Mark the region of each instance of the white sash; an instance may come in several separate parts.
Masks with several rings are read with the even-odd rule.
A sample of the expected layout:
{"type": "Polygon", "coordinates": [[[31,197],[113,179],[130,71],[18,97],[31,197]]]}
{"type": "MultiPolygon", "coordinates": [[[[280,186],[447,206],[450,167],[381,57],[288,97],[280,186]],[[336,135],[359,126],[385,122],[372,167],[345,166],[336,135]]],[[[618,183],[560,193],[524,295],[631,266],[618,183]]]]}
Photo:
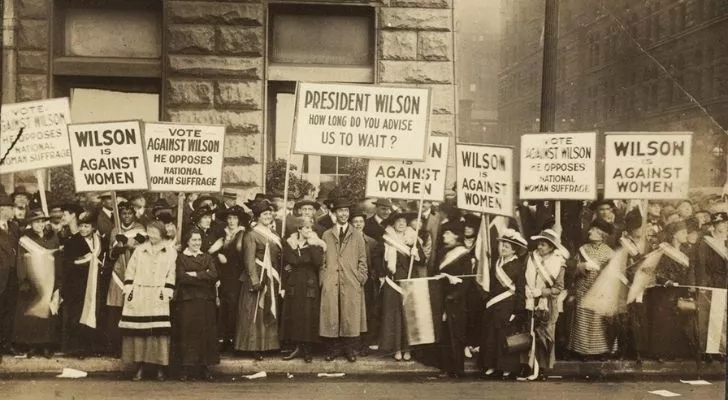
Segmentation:
{"type": "Polygon", "coordinates": [[[709,236],[705,236],[704,239],[707,244],[725,261],[728,261],[728,249],[713,237],[709,236]]]}
{"type": "Polygon", "coordinates": [[[406,256],[410,256],[410,248],[403,243],[397,239],[386,234],[382,237],[386,245],[388,245],[396,249],[400,253],[406,256]]]}
{"type": "Polygon", "coordinates": [[[585,262],[587,264],[586,269],[592,271],[598,271],[601,269],[600,265],[595,262],[586,252],[583,246],[579,250],[579,251],[585,262]]]}
{"type": "Polygon", "coordinates": [[[100,260],[98,258],[101,251],[100,238],[98,234],[94,232],[92,243],[93,241],[93,247],[91,250],[88,275],[84,301],[80,323],[92,328],[96,328],[96,296],[98,280],[98,269],[100,260]]]}
{"type": "Polygon", "coordinates": [[[263,292],[260,296],[257,307],[264,308],[265,300],[266,295],[270,296],[271,304],[271,312],[277,319],[277,312],[275,286],[276,281],[278,285],[278,294],[281,294],[282,289],[280,275],[272,266],[270,252],[268,242],[266,244],[263,261],[256,259],[256,264],[262,267],[261,274],[261,282],[264,274],[269,278],[268,283],[263,289],[263,292]],[[269,285],[273,285],[269,291],[269,285]]]}
{"type": "Polygon", "coordinates": [[[503,269],[503,265],[508,263],[517,258],[518,257],[513,256],[505,261],[501,258],[496,262],[495,270],[496,276],[501,285],[509,289],[492,298],[486,303],[486,309],[514,295],[516,289],[514,284],[510,277],[507,275],[503,269]]]}
{"type": "Polygon", "coordinates": [[[620,240],[621,245],[627,250],[630,255],[630,256],[635,257],[639,255],[640,251],[636,244],[631,240],[627,238],[623,237],[620,240]]]}
{"type": "Polygon", "coordinates": [[[500,302],[514,295],[512,291],[508,290],[490,299],[486,304],[486,309],[487,309],[500,302]]]}
{"type": "Polygon", "coordinates": [[[253,230],[262,235],[269,241],[271,241],[275,243],[279,248],[283,248],[279,237],[273,232],[268,228],[264,227],[260,225],[256,225],[253,229],[253,230]]]}
{"type": "Polygon", "coordinates": [[[386,277],[385,278],[385,283],[389,285],[390,287],[396,291],[401,295],[403,294],[403,289],[398,285],[390,278],[388,276],[386,277]]]}
{"type": "Polygon", "coordinates": [[[443,258],[439,266],[439,271],[445,268],[453,262],[465,255],[469,250],[463,246],[459,246],[450,250],[443,258]]]}
{"type": "Polygon", "coordinates": [[[659,248],[664,251],[662,252],[676,262],[680,264],[685,267],[689,267],[689,258],[683,253],[678,249],[671,245],[663,242],[664,243],[660,243],[659,248]]]}
{"type": "Polygon", "coordinates": [[[554,285],[554,279],[557,277],[552,277],[548,270],[544,266],[532,253],[530,257],[538,273],[542,278],[549,288],[554,285]]]}

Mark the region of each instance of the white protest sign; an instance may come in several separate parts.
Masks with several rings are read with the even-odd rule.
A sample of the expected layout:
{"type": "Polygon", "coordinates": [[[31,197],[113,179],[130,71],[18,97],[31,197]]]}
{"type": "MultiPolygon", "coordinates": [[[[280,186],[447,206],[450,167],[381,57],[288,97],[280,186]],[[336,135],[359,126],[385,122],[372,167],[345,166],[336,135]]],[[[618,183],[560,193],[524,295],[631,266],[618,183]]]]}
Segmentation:
{"type": "Polygon", "coordinates": [[[486,145],[468,145],[458,144],[456,148],[457,200],[457,207],[465,210],[512,217],[514,213],[514,193],[513,176],[514,172],[513,159],[513,149],[509,147],[486,145]]]}
{"type": "Polygon", "coordinates": [[[126,190],[148,190],[148,184],[143,146],[143,138],[139,121],[122,121],[120,122],[105,122],[68,125],[75,187],[77,192],[115,191],[126,190]]]}
{"type": "Polygon", "coordinates": [[[293,153],[358,157],[376,159],[388,159],[421,161],[425,160],[425,151],[429,129],[430,98],[428,88],[413,88],[334,84],[299,83],[297,90],[293,153]]]}
{"type": "Polygon", "coordinates": [[[71,122],[71,117],[68,98],[57,98],[47,100],[10,104],[3,104],[0,116],[0,158],[6,153],[23,127],[23,132],[13,148],[9,153],[2,166],[2,173],[6,173],[61,166],[71,164],[71,156],[69,146],[67,124],[71,122]]]}
{"type": "Polygon", "coordinates": [[[368,165],[366,195],[368,197],[375,197],[405,199],[422,199],[432,201],[444,201],[445,195],[446,174],[449,145],[449,138],[442,136],[430,136],[427,158],[424,162],[410,161],[388,161],[370,160],[368,165]]]}
{"type": "Polygon", "coordinates": [[[614,199],[648,199],[652,200],[683,199],[688,197],[689,186],[691,147],[692,134],[688,132],[607,132],[606,137],[605,160],[605,198],[614,199]]]}
{"type": "Polygon", "coordinates": [[[587,133],[550,133],[526,134],[521,136],[520,193],[520,199],[525,200],[593,200],[597,198],[596,165],[596,132],[587,133]]]}
{"type": "Polygon", "coordinates": [[[217,126],[189,125],[173,123],[155,123],[144,123],[144,143],[147,157],[150,191],[159,192],[217,192],[221,190],[221,185],[224,147],[225,127],[221,125],[217,126]]]}

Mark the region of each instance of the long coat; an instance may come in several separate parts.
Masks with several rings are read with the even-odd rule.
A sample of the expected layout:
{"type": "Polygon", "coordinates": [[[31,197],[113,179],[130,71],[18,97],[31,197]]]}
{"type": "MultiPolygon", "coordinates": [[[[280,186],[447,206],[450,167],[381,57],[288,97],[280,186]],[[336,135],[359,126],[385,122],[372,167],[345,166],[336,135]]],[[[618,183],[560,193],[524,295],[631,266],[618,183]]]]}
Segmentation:
{"type": "Polygon", "coordinates": [[[694,253],[692,263],[695,267],[695,273],[696,285],[701,286],[721,288],[726,288],[728,281],[728,269],[726,269],[726,260],[707,242],[712,240],[716,246],[720,245],[717,240],[712,237],[706,237],[697,245],[697,249],[694,253]]]}
{"type": "Polygon", "coordinates": [[[362,232],[357,231],[349,225],[343,238],[339,237],[340,233],[336,225],[325,232],[322,239],[326,243],[327,249],[323,266],[320,273],[321,295],[320,335],[327,338],[350,337],[358,337],[363,332],[367,332],[366,309],[363,287],[367,279],[366,247],[362,232]]]}
{"type": "Polygon", "coordinates": [[[282,313],[281,336],[283,340],[302,342],[314,342],[318,341],[320,301],[320,292],[318,280],[319,271],[323,262],[323,248],[306,244],[299,248],[299,244],[289,240],[284,245],[283,253],[284,263],[290,266],[291,270],[285,274],[284,282],[285,296],[282,313]]]}
{"type": "Polygon", "coordinates": [[[129,263],[132,253],[137,246],[136,241],[128,236],[134,236],[135,232],[145,232],[144,226],[140,222],[135,222],[128,228],[123,227],[119,228],[113,228],[110,235],[109,245],[109,258],[110,262],[113,266],[110,285],[106,297],[106,305],[114,307],[122,307],[124,299],[123,288],[123,282],[127,264],[129,263]],[[123,248],[113,247],[116,243],[116,234],[126,235],[128,239],[127,245],[123,248]]]}

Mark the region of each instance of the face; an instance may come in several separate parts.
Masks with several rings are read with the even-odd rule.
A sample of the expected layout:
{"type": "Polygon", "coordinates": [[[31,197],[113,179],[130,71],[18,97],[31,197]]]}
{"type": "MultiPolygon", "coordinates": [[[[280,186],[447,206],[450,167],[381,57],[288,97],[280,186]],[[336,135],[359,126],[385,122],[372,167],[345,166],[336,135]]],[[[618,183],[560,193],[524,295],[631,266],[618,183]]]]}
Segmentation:
{"type": "Polygon", "coordinates": [[[308,225],[304,226],[303,226],[298,229],[299,234],[302,238],[307,239],[311,236],[312,231],[313,233],[311,226],[306,226],[308,225]]]}
{"type": "Polygon", "coordinates": [[[121,222],[125,225],[130,225],[134,220],[135,215],[133,211],[129,209],[125,209],[121,210],[119,215],[121,222]]]}
{"type": "Polygon", "coordinates": [[[432,202],[426,201],[424,201],[422,207],[423,213],[430,211],[432,208],[432,202]]]}
{"type": "Polygon", "coordinates": [[[714,224],[714,230],[715,232],[720,234],[724,234],[728,233],[728,222],[722,222],[714,224]]]}
{"type": "Polygon", "coordinates": [[[699,241],[700,235],[698,231],[689,231],[687,237],[688,243],[692,244],[696,244],[699,241]]]}
{"type": "Polygon", "coordinates": [[[600,229],[595,227],[592,227],[588,232],[588,237],[589,241],[594,242],[603,242],[605,233],[600,229]]]}
{"type": "Polygon", "coordinates": [[[32,230],[36,232],[37,233],[42,234],[44,230],[46,224],[44,220],[40,219],[32,222],[31,225],[32,230]]]}
{"type": "Polygon", "coordinates": [[[643,231],[640,227],[629,232],[629,236],[635,241],[637,241],[641,239],[643,235],[643,231]]]}
{"type": "Polygon", "coordinates": [[[201,217],[198,224],[201,228],[206,229],[210,227],[211,226],[212,218],[210,215],[205,215],[201,217]]]}
{"type": "Polygon", "coordinates": [[[149,242],[153,245],[159,244],[162,240],[162,233],[155,227],[148,227],[147,229],[147,233],[149,242]]]}
{"type": "MultiPolygon", "coordinates": [[[[202,245],[202,239],[200,234],[196,233],[195,233],[190,236],[190,237],[187,242],[187,245],[190,250],[194,252],[195,251],[199,251],[202,245]]],[[[151,235],[150,238],[151,240],[151,235]]]]}
{"type": "Polygon", "coordinates": [[[674,214],[670,214],[666,219],[666,225],[671,223],[680,221],[681,219],[680,215],[677,213],[672,213],[674,214]]]}
{"type": "Polygon", "coordinates": [[[26,217],[27,213],[27,208],[19,206],[16,206],[15,209],[14,213],[16,218],[19,219],[23,219],[26,217]]]}
{"type": "Polygon", "coordinates": [[[177,229],[175,224],[173,223],[167,223],[169,224],[165,224],[165,229],[167,237],[172,238],[176,237],[176,233],[177,229]]]}
{"type": "Polygon", "coordinates": [[[114,206],[113,201],[111,197],[104,197],[102,201],[103,208],[104,207],[108,209],[113,209],[114,206]]]}
{"type": "Polygon", "coordinates": [[[351,223],[354,228],[361,231],[364,227],[365,225],[365,221],[364,217],[360,216],[357,216],[352,219],[351,223]]]}
{"type": "Polygon", "coordinates": [[[238,226],[239,226],[239,217],[236,215],[229,215],[227,218],[227,223],[228,227],[234,228],[238,226]]]}
{"type": "Polygon", "coordinates": [[[502,258],[508,258],[515,255],[516,253],[514,248],[512,244],[508,242],[503,241],[499,241],[499,252],[502,258]]]}
{"type": "Polygon", "coordinates": [[[87,237],[91,235],[93,233],[94,229],[92,225],[84,223],[79,225],[79,232],[83,237],[87,237]]]}
{"type": "Polygon", "coordinates": [[[62,213],[62,223],[67,225],[69,224],[76,219],[76,218],[75,214],[64,210],[62,213]]]}
{"type": "Polygon", "coordinates": [[[29,201],[28,197],[24,195],[17,195],[14,200],[15,205],[19,207],[25,207],[28,205],[29,201]]]}
{"type": "Polygon", "coordinates": [[[679,242],[677,243],[684,244],[688,242],[688,233],[687,229],[681,229],[674,234],[674,239],[679,242]]]}
{"type": "Polygon", "coordinates": [[[469,226],[465,226],[464,229],[464,233],[465,237],[471,237],[475,236],[475,230],[473,227],[469,226]]]}
{"type": "Polygon", "coordinates": [[[101,203],[101,202],[98,195],[93,193],[88,193],[87,196],[87,200],[90,204],[95,205],[97,205],[101,203]]]}
{"type": "Polygon", "coordinates": [[[338,223],[344,225],[342,224],[346,224],[349,218],[350,211],[349,208],[339,208],[335,210],[335,215],[338,223]]]}
{"type": "Polygon", "coordinates": [[[376,211],[377,216],[378,216],[383,219],[387,218],[391,215],[392,211],[390,207],[382,206],[377,206],[376,211]]]}
{"type": "Polygon", "coordinates": [[[191,193],[187,195],[187,201],[191,203],[195,201],[199,196],[199,194],[197,193],[191,193]]]}
{"type": "Polygon", "coordinates": [[[421,230],[422,228],[422,224],[420,220],[416,218],[411,221],[410,220],[409,226],[413,229],[417,230],[421,230]]]}
{"type": "Polygon", "coordinates": [[[138,197],[132,201],[132,205],[133,204],[135,208],[142,208],[146,207],[146,198],[142,197],[138,197]]]}
{"type": "Polygon", "coordinates": [[[399,233],[403,233],[406,230],[407,226],[407,222],[405,218],[399,218],[394,221],[393,226],[394,230],[399,233]]]}
{"type": "Polygon", "coordinates": [[[257,219],[258,224],[265,226],[269,226],[273,221],[273,213],[270,211],[265,211],[259,215],[258,220],[257,219]]]}
{"type": "Polygon", "coordinates": [[[62,221],[63,217],[63,213],[61,210],[57,209],[53,209],[51,210],[50,211],[50,218],[51,222],[56,223],[56,224],[62,221]]]}
{"type": "Polygon", "coordinates": [[[536,249],[539,255],[544,256],[545,256],[551,253],[555,250],[554,246],[549,242],[544,240],[540,240],[537,245],[536,249]]]}
{"type": "Polygon", "coordinates": [[[693,209],[692,205],[688,202],[683,202],[678,206],[677,211],[678,213],[682,219],[685,219],[693,215],[693,209]]]}
{"type": "Polygon", "coordinates": [[[606,204],[603,204],[598,207],[597,212],[600,218],[603,219],[609,219],[613,216],[613,212],[612,207],[606,204]]]}
{"type": "Polygon", "coordinates": [[[661,214],[661,205],[658,203],[650,203],[648,207],[648,214],[654,216],[660,216],[661,214]]]}
{"type": "Polygon", "coordinates": [[[301,207],[300,206],[299,212],[301,216],[308,217],[313,217],[315,213],[315,209],[313,206],[309,205],[305,205],[301,207]]]}
{"type": "Polygon", "coordinates": [[[448,230],[448,231],[443,232],[442,237],[443,242],[446,246],[450,246],[454,245],[458,243],[457,236],[455,234],[448,230]]]}

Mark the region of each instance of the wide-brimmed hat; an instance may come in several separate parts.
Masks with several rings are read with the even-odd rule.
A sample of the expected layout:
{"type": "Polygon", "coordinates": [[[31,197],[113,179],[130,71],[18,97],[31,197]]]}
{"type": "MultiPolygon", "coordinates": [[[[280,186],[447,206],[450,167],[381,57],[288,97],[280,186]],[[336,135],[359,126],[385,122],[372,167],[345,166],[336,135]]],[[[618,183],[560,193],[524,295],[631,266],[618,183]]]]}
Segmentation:
{"type": "Polygon", "coordinates": [[[89,224],[95,226],[96,226],[97,222],[97,215],[89,211],[83,211],[78,217],[78,223],[81,224],[89,224]]]}
{"type": "Polygon", "coordinates": [[[478,230],[479,230],[482,222],[482,218],[476,215],[469,213],[465,214],[461,218],[464,224],[464,227],[470,227],[477,231],[478,230]]]}
{"type": "Polygon", "coordinates": [[[596,219],[592,221],[590,225],[590,229],[592,228],[596,228],[611,236],[614,232],[614,228],[612,225],[600,218],[596,218],[596,219]]]}
{"type": "Polygon", "coordinates": [[[26,218],[25,222],[30,223],[31,223],[38,220],[42,220],[46,221],[50,218],[44,214],[42,210],[38,209],[34,209],[29,212],[27,217],[26,218]]]}
{"type": "Polygon", "coordinates": [[[634,209],[627,213],[624,218],[625,225],[625,229],[628,233],[638,229],[642,226],[642,216],[640,211],[638,208],[634,208],[634,209]]]}
{"type": "Polygon", "coordinates": [[[393,207],[393,203],[388,199],[377,199],[374,203],[373,201],[373,205],[377,207],[386,207],[391,208],[393,207]]]}
{"type": "Polygon", "coordinates": [[[158,214],[163,213],[168,213],[174,215],[174,207],[170,206],[170,205],[164,198],[159,198],[153,203],[151,208],[152,210],[152,215],[156,218],[158,214]]]}
{"type": "Polygon", "coordinates": [[[217,199],[214,197],[210,195],[202,195],[193,201],[193,208],[196,209],[200,207],[203,202],[210,201],[216,206],[217,204],[217,199]]]}
{"type": "Polygon", "coordinates": [[[361,217],[366,220],[367,218],[367,214],[364,208],[362,207],[354,207],[350,209],[349,221],[353,220],[356,217],[361,217]]]}
{"type": "Polygon", "coordinates": [[[561,251],[564,258],[569,258],[569,253],[567,249],[561,244],[561,239],[560,235],[552,229],[545,229],[538,234],[531,237],[531,240],[544,240],[552,244],[557,250],[561,251]]]}
{"type": "Polygon", "coordinates": [[[724,212],[717,212],[711,215],[711,224],[715,224],[724,222],[728,222],[728,213],[724,212]]]}
{"type": "Polygon", "coordinates": [[[249,214],[245,212],[245,211],[240,205],[235,205],[221,212],[220,216],[224,221],[229,216],[233,215],[238,217],[240,226],[245,226],[249,225],[251,218],[249,214]]]}
{"type": "Polygon", "coordinates": [[[109,191],[105,191],[107,192],[102,192],[98,194],[98,198],[101,199],[106,198],[110,198],[112,197],[112,193],[109,191]]]}
{"type": "Polygon", "coordinates": [[[401,219],[405,219],[408,224],[412,221],[416,219],[419,213],[407,212],[397,212],[393,213],[381,223],[384,226],[392,226],[396,220],[401,219]]]}
{"type": "Polygon", "coordinates": [[[297,210],[303,207],[308,205],[312,206],[315,210],[320,210],[321,206],[318,202],[311,200],[302,200],[297,202],[296,202],[294,206],[294,210],[297,210]]]}
{"type": "Polygon", "coordinates": [[[333,202],[330,208],[332,212],[342,208],[347,208],[351,209],[353,205],[348,199],[342,198],[338,198],[333,201],[333,202]]]}
{"type": "Polygon", "coordinates": [[[439,231],[442,233],[449,231],[459,237],[460,240],[462,241],[464,237],[464,224],[459,221],[448,221],[440,227],[439,231]]]}
{"type": "Polygon", "coordinates": [[[260,216],[264,212],[268,211],[275,212],[275,207],[268,199],[259,200],[254,202],[248,206],[253,214],[253,217],[256,218],[260,216]]]}
{"type": "Polygon", "coordinates": [[[15,188],[15,189],[10,195],[11,199],[14,201],[17,196],[21,195],[26,196],[30,201],[30,199],[32,195],[31,194],[27,192],[25,186],[20,185],[15,188]]]}
{"type": "Polygon", "coordinates": [[[511,228],[507,228],[497,240],[503,242],[507,242],[513,245],[526,249],[528,248],[528,243],[522,235],[517,231],[511,228]]]}
{"type": "Polygon", "coordinates": [[[14,202],[11,198],[10,196],[3,192],[0,192],[0,206],[14,207],[14,202]]]}
{"type": "Polygon", "coordinates": [[[175,223],[175,216],[170,212],[165,210],[159,212],[154,215],[155,219],[165,224],[168,224],[175,223]]]}
{"type": "Polygon", "coordinates": [[[249,197],[248,200],[244,202],[244,205],[250,209],[251,209],[254,204],[259,201],[265,200],[269,200],[268,199],[265,194],[261,193],[256,193],[253,197],[249,197]]]}
{"type": "Polygon", "coordinates": [[[64,211],[74,214],[78,217],[84,212],[84,208],[81,206],[77,204],[73,203],[66,203],[61,205],[61,210],[64,211]]]}
{"type": "Polygon", "coordinates": [[[195,208],[190,217],[191,221],[196,224],[197,223],[198,223],[203,216],[210,216],[214,215],[214,213],[211,208],[210,208],[206,206],[200,206],[202,207],[195,208]]]}
{"type": "Polygon", "coordinates": [[[222,192],[222,197],[226,199],[237,200],[238,196],[239,195],[235,192],[227,190],[222,192]]]}
{"type": "Polygon", "coordinates": [[[590,209],[593,211],[597,210],[601,205],[608,205],[613,209],[617,208],[616,207],[613,201],[605,199],[601,196],[599,196],[595,201],[590,204],[590,209]]]}

